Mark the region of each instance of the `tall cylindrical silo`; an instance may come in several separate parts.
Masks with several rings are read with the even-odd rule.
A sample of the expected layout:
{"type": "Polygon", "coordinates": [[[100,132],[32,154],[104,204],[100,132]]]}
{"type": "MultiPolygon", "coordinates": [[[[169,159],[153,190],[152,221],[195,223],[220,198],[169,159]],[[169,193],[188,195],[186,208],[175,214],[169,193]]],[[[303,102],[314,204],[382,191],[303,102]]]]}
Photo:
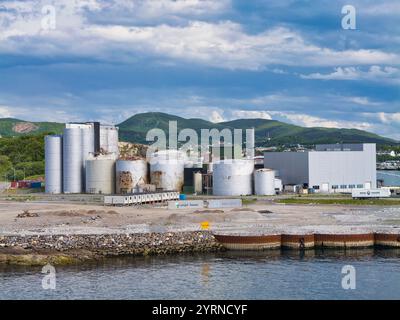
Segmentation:
{"type": "Polygon", "coordinates": [[[193,175],[193,183],[194,193],[198,194],[202,194],[203,184],[203,180],[202,178],[203,176],[201,172],[195,172],[193,175]]]}
{"type": "Polygon", "coordinates": [[[87,126],[81,128],[82,132],[81,131],[82,145],[82,181],[83,183],[82,190],[85,190],[85,167],[86,161],[89,157],[94,151],[94,128],[91,124],[87,126]]]}
{"type": "Polygon", "coordinates": [[[45,193],[57,194],[62,193],[62,180],[63,182],[62,176],[63,156],[62,158],[63,149],[62,136],[58,135],[51,135],[45,137],[45,193]]]}
{"type": "Polygon", "coordinates": [[[183,187],[184,181],[184,166],[186,159],[185,154],[179,151],[175,150],[163,150],[154,153],[150,159],[150,173],[151,183],[155,185],[157,189],[168,190],[181,191],[183,187]]]}
{"type": "Polygon", "coordinates": [[[101,155],[96,157],[91,157],[86,160],[86,192],[93,194],[111,194],[115,193],[115,157],[111,155],[101,155]]]}
{"type": "Polygon", "coordinates": [[[108,127],[100,125],[100,148],[104,151],[108,152],[108,127]]]}
{"type": "Polygon", "coordinates": [[[118,156],[119,155],[118,140],[118,128],[112,125],[101,125],[100,128],[100,145],[103,150],[104,151],[108,153],[113,153],[117,155],[118,156]]]}
{"type": "Polygon", "coordinates": [[[108,152],[116,154],[117,156],[119,155],[118,138],[118,128],[113,126],[110,126],[107,137],[108,139],[108,152]]]}
{"type": "Polygon", "coordinates": [[[269,169],[260,169],[255,171],[254,176],[255,195],[275,195],[275,173],[273,170],[269,169]]]}
{"type": "Polygon", "coordinates": [[[236,160],[223,160],[218,162],[213,165],[213,194],[220,196],[233,196],[248,195],[252,194],[252,176],[254,169],[254,160],[236,160]]]}
{"type": "Polygon", "coordinates": [[[64,128],[63,143],[63,189],[64,193],[81,193],[83,184],[82,178],[82,169],[83,165],[82,154],[82,131],[80,127],[76,126],[72,126],[64,128]]]}
{"type": "Polygon", "coordinates": [[[137,186],[145,184],[148,184],[148,171],[147,162],[141,158],[136,160],[117,160],[116,165],[116,193],[132,193],[137,186]],[[132,179],[131,185],[126,185],[119,180],[124,177],[123,172],[129,172],[132,179]]]}

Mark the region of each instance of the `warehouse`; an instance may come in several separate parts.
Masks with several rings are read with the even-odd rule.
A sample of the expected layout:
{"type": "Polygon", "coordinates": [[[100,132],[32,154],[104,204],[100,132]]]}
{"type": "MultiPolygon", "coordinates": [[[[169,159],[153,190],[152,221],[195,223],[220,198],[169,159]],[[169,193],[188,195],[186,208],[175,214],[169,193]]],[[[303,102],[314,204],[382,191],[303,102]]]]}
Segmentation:
{"type": "Polygon", "coordinates": [[[318,192],[350,192],[354,189],[367,189],[376,188],[376,145],[368,143],[366,144],[333,144],[317,145],[315,150],[303,152],[268,152],[264,154],[264,167],[274,169],[281,179],[284,185],[302,185],[306,188],[310,188],[318,192]]]}

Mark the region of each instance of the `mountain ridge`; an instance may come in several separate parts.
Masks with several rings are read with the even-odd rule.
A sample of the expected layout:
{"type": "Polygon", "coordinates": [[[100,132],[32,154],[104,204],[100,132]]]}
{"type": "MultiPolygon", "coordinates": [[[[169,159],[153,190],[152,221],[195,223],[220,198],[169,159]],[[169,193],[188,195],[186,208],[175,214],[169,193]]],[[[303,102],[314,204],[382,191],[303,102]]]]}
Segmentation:
{"type": "MultiPolygon", "coordinates": [[[[200,118],[185,118],[178,116],[160,112],[148,112],[146,113],[139,113],[134,115],[117,125],[120,130],[120,140],[129,142],[140,143],[146,143],[146,134],[150,129],[157,128],[161,129],[168,133],[168,127],[169,121],[177,121],[178,127],[178,132],[185,128],[192,128],[200,135],[200,129],[216,129],[221,130],[225,128],[232,129],[247,129],[253,127],[255,128],[256,141],[256,146],[288,145],[298,144],[311,145],[322,143],[376,143],[379,145],[399,145],[400,142],[389,138],[383,137],[373,133],[357,129],[313,127],[304,127],[275,120],[261,119],[257,118],[251,119],[238,119],[216,123],[211,122],[200,118]]],[[[50,122],[33,122],[12,118],[0,118],[0,136],[6,137],[41,134],[47,132],[57,134],[62,133],[64,123],[50,122]]]]}

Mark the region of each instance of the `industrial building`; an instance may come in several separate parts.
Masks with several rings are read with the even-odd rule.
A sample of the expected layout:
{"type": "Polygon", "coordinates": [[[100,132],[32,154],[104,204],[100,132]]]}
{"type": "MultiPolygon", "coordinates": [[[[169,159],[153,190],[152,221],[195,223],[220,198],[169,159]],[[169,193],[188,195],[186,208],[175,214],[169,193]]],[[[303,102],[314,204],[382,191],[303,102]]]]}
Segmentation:
{"type": "Polygon", "coordinates": [[[266,152],[264,155],[264,168],[270,168],[276,171],[278,176],[281,178],[284,185],[301,185],[305,188],[309,188],[318,192],[342,192],[351,193],[353,189],[376,189],[376,144],[364,143],[366,144],[331,144],[317,145],[314,151],[296,152],[266,152]]]}

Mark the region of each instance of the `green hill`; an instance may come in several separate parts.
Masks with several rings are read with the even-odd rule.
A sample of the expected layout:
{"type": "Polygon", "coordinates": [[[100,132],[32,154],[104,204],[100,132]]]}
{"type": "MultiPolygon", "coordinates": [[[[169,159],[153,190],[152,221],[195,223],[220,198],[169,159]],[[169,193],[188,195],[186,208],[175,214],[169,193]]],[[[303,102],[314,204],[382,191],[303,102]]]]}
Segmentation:
{"type": "Polygon", "coordinates": [[[61,123],[49,122],[30,122],[22,120],[11,118],[4,118],[0,120],[0,136],[5,137],[9,137],[29,135],[35,135],[44,133],[48,132],[57,133],[62,133],[63,126],[65,125],[61,123]]]}
{"type": "MultiPolygon", "coordinates": [[[[145,139],[148,131],[154,128],[159,128],[163,130],[168,134],[168,129],[169,121],[177,121],[179,131],[185,128],[191,128],[197,131],[200,138],[200,130],[214,128],[221,130],[225,128],[232,129],[236,128],[239,129],[255,128],[257,146],[269,146],[301,144],[308,145],[312,145],[320,143],[360,143],[365,142],[376,143],[381,146],[386,145],[399,145],[398,141],[387,138],[365,131],[354,129],[346,129],[324,128],[317,127],[311,128],[306,128],[274,120],[258,119],[240,119],[226,122],[214,123],[199,118],[186,119],[178,116],[157,112],[148,112],[134,115],[118,125],[120,129],[120,141],[139,143],[148,143],[145,139]]],[[[62,133],[63,123],[42,122],[30,122],[22,120],[9,118],[0,119],[0,136],[5,137],[14,137],[30,135],[39,135],[47,132],[58,133],[62,133]]]]}
{"type": "Polygon", "coordinates": [[[215,128],[220,130],[224,128],[235,129],[246,129],[255,127],[256,141],[257,146],[263,146],[297,144],[311,145],[321,143],[376,143],[380,145],[395,145],[400,142],[361,130],[353,129],[319,128],[321,127],[306,128],[274,120],[258,119],[240,119],[226,122],[214,123],[201,119],[186,119],[178,116],[157,112],[136,114],[118,125],[120,129],[120,140],[129,142],[146,143],[145,138],[148,131],[153,128],[159,128],[168,133],[168,121],[177,121],[178,125],[178,131],[187,128],[191,128],[197,131],[200,138],[200,129],[208,129],[215,128]]]}

